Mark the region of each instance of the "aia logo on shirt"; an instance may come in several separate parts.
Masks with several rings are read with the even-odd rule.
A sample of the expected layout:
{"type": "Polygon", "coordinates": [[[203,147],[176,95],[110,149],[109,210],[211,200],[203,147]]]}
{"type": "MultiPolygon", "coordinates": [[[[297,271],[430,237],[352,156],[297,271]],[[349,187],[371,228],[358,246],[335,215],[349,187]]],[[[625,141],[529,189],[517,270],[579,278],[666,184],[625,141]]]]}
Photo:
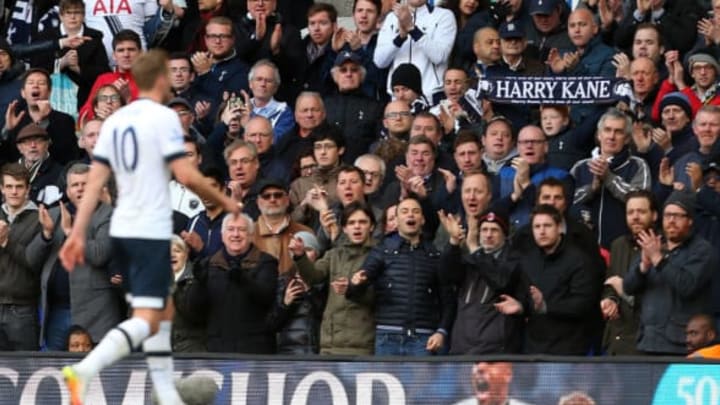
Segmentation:
{"type": "Polygon", "coordinates": [[[94,4],[92,13],[94,16],[101,15],[124,14],[132,15],[132,11],[128,0],[96,0],[95,4],[94,4]]]}

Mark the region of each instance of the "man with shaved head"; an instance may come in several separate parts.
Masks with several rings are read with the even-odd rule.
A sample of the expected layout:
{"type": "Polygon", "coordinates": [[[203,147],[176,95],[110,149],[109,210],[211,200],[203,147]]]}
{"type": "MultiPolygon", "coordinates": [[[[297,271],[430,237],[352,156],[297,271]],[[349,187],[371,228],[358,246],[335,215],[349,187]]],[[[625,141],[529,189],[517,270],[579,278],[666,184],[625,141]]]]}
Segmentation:
{"type": "MultiPolygon", "coordinates": [[[[555,48],[550,50],[547,61],[553,74],[580,77],[588,77],[595,76],[614,77],[616,70],[613,64],[614,50],[603,43],[599,30],[599,26],[590,10],[583,8],[578,8],[570,14],[568,21],[568,34],[573,46],[569,52],[563,52],[555,48]]],[[[573,122],[578,123],[583,121],[596,113],[599,106],[591,105],[583,105],[572,108],[571,115],[573,122]]]]}

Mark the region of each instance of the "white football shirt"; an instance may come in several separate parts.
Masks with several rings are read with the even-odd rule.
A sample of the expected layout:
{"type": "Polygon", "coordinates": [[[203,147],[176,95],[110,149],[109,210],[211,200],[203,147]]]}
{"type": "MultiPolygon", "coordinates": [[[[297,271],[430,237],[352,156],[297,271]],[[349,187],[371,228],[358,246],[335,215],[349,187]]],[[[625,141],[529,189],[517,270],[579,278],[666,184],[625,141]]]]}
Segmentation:
{"type": "Polygon", "coordinates": [[[172,209],[169,190],[171,175],[168,164],[172,160],[185,156],[181,125],[176,112],[163,105],[147,99],[140,99],[115,112],[103,123],[97,143],[93,151],[93,159],[111,167],[114,173],[118,189],[118,198],[111,222],[110,233],[111,237],[149,239],[169,239],[172,234],[172,209]]]}

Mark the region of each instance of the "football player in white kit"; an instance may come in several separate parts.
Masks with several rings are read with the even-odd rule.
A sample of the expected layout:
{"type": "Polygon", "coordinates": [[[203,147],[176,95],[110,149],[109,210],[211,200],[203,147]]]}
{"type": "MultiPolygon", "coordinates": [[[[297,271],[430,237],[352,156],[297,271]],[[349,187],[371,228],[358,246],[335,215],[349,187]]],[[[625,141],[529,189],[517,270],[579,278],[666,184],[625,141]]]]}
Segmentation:
{"type": "Polygon", "coordinates": [[[238,214],[240,206],[209,183],[185,157],[183,134],[177,114],[171,109],[163,105],[170,97],[170,78],[164,51],[152,50],[138,57],[131,69],[141,94],[139,99],[117,111],[104,122],[93,155],[93,160],[85,194],[69,236],[60,252],[60,258],[64,267],[72,271],[76,264],[84,262],[85,248],[85,232],[103,186],[113,171],[118,188],[117,206],[113,214],[110,227],[115,259],[120,260],[126,275],[133,315],[106,334],[97,347],[80,362],[62,369],[74,405],[83,403],[88,384],[101,370],[124,357],[142,344],[155,390],[160,404],[183,404],[173,383],[170,332],[171,311],[166,305],[171,280],[170,241],[172,230],[172,211],[168,186],[171,174],[179,181],[202,197],[222,205],[229,213],[238,214]]]}

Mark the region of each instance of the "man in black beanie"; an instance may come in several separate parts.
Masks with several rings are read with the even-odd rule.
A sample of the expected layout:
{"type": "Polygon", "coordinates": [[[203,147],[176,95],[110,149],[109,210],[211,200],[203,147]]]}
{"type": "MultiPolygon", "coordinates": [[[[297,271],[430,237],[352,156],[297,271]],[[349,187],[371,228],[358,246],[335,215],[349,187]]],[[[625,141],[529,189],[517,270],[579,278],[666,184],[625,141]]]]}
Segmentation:
{"type": "Polygon", "coordinates": [[[718,259],[715,251],[709,243],[694,233],[692,229],[696,203],[695,196],[692,192],[676,190],[672,193],[665,202],[662,215],[662,225],[663,235],[657,235],[651,228],[637,234],[637,243],[641,250],[640,257],[631,266],[623,283],[625,293],[636,296],[641,302],[638,350],[651,354],[670,355],[686,355],[685,337],[684,332],[690,318],[696,313],[709,313],[711,309],[711,280],[718,265],[718,259]]]}
{"type": "Polygon", "coordinates": [[[393,100],[397,100],[404,101],[410,105],[412,114],[416,114],[429,108],[430,106],[428,101],[423,94],[422,89],[422,81],[421,74],[417,67],[409,62],[398,66],[391,76],[391,85],[393,100]]]}

